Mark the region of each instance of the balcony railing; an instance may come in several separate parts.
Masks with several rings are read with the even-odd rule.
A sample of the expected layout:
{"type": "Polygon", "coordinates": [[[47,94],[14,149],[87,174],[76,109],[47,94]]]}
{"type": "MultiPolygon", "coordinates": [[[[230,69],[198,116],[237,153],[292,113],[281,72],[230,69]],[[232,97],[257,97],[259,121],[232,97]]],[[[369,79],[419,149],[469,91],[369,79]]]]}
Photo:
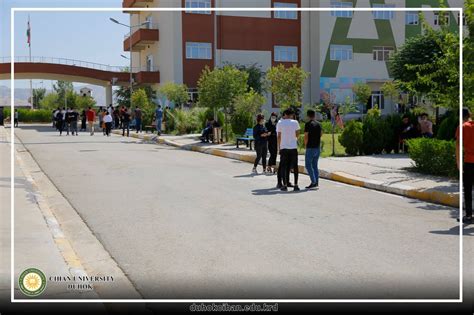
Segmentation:
{"type": "MultiPolygon", "coordinates": [[[[104,71],[113,72],[129,72],[129,67],[125,66],[114,66],[103,64],[79,60],[64,58],[51,57],[39,56],[32,56],[30,61],[30,56],[15,56],[13,62],[16,63],[41,63],[56,64],[80,67],[104,71]]],[[[147,72],[157,72],[159,71],[158,67],[140,66],[142,67],[132,67],[132,73],[147,72]]],[[[0,57],[0,63],[11,63],[12,60],[11,57],[0,57]]]]}
{"type": "MultiPolygon", "coordinates": [[[[137,27],[132,27],[132,35],[138,30],[144,29],[157,30],[158,28],[158,24],[156,23],[147,23],[137,27]]],[[[130,38],[129,37],[130,33],[126,33],[125,35],[124,33],[124,39],[130,38]]]]}

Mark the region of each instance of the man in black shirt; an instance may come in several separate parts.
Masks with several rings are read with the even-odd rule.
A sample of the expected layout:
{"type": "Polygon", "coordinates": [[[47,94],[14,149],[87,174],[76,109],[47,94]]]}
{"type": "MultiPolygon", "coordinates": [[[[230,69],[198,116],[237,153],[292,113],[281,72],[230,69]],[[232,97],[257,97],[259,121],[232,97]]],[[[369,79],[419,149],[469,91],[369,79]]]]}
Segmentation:
{"type": "Polygon", "coordinates": [[[315,110],[308,110],[307,113],[309,120],[305,125],[304,136],[305,134],[304,141],[306,150],[305,157],[305,166],[307,170],[311,180],[311,184],[305,188],[309,189],[316,188],[319,186],[319,179],[318,162],[320,154],[320,148],[322,133],[322,129],[320,124],[316,121],[315,116],[315,110]]]}
{"type": "Polygon", "coordinates": [[[127,129],[127,137],[129,137],[129,133],[130,127],[129,129],[130,120],[130,116],[131,116],[129,112],[128,113],[128,108],[124,108],[124,110],[122,113],[122,132],[123,130],[122,136],[125,136],[125,129],[127,129]]]}
{"type": "Polygon", "coordinates": [[[77,125],[79,114],[76,110],[71,108],[69,112],[67,113],[68,129],[67,133],[68,135],[70,130],[73,137],[75,133],[76,137],[78,135],[77,128],[78,128],[77,125]]]}

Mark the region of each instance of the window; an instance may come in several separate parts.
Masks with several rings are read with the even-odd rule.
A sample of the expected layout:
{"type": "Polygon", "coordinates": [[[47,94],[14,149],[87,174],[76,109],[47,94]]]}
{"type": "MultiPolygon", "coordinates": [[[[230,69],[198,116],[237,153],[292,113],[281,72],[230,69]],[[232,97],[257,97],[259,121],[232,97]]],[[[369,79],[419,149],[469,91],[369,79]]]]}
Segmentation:
{"type": "Polygon", "coordinates": [[[390,58],[394,51],[394,48],[392,47],[386,47],[380,46],[382,47],[374,47],[373,50],[373,60],[378,61],[389,61],[390,58]]]}
{"type": "MultiPolygon", "coordinates": [[[[331,11],[331,16],[346,18],[351,18],[353,15],[353,11],[331,11]]],[[[331,3],[331,7],[334,8],[352,8],[353,6],[352,2],[342,2],[332,1],[331,3]]]]}
{"type": "Polygon", "coordinates": [[[370,103],[370,108],[374,108],[376,107],[381,110],[385,109],[384,108],[384,97],[382,92],[378,91],[373,91],[371,96],[370,103]]]}
{"type": "Polygon", "coordinates": [[[350,45],[331,45],[330,50],[330,60],[335,61],[353,60],[353,47],[350,45]]]}
{"type": "Polygon", "coordinates": [[[419,23],[419,13],[415,11],[408,11],[406,14],[406,25],[418,25],[419,23]]]}
{"type": "Polygon", "coordinates": [[[279,62],[298,62],[298,48],[293,46],[275,46],[274,49],[274,61],[279,62]]]}
{"type": "Polygon", "coordinates": [[[146,71],[153,71],[153,57],[152,55],[148,55],[146,58],[146,71]]]}
{"type": "MultiPolygon", "coordinates": [[[[394,11],[374,11],[372,12],[374,19],[389,20],[394,19],[395,15],[394,11]]],[[[382,4],[373,4],[373,8],[394,8],[395,6],[396,5],[382,4]]]]}
{"type": "Polygon", "coordinates": [[[147,16],[145,22],[146,20],[146,25],[145,23],[146,28],[151,29],[153,28],[153,22],[152,15],[148,15],[150,16],[147,16]]]}
{"type": "Polygon", "coordinates": [[[191,42],[187,42],[186,45],[186,59],[204,59],[211,60],[212,58],[212,47],[211,43],[203,43],[191,42]]]}
{"type": "MultiPolygon", "coordinates": [[[[467,22],[465,13],[463,13],[463,26],[467,26],[467,22]]],[[[458,13],[458,16],[457,23],[459,27],[460,19],[460,13],[458,13]]]]}
{"type": "Polygon", "coordinates": [[[438,26],[445,25],[449,25],[450,21],[450,16],[449,12],[435,12],[434,15],[434,25],[440,25],[438,26]]]}
{"type": "MultiPolygon", "coordinates": [[[[186,0],[185,5],[186,9],[199,8],[211,8],[211,0],[186,0]]],[[[211,14],[211,11],[200,11],[190,10],[186,10],[186,13],[205,14],[211,14]]]]}
{"type": "MultiPolygon", "coordinates": [[[[297,19],[297,16],[298,12],[296,11],[274,11],[274,18],[283,19],[297,19]]],[[[275,8],[297,8],[297,4],[295,3],[287,3],[275,2],[274,5],[275,8]]]]}

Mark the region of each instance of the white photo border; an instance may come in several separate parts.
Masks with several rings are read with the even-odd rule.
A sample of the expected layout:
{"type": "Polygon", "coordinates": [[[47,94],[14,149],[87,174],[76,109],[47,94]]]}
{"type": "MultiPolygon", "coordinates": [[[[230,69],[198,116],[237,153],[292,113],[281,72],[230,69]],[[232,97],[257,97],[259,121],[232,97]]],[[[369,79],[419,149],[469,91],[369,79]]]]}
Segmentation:
{"type": "MultiPolygon", "coordinates": [[[[14,262],[14,170],[15,158],[14,149],[14,124],[11,124],[11,179],[10,183],[11,189],[11,303],[151,303],[189,303],[193,302],[204,303],[221,303],[225,302],[240,303],[261,303],[268,302],[291,303],[463,303],[463,228],[462,219],[463,215],[462,201],[463,163],[459,163],[460,176],[459,181],[459,216],[460,220],[459,229],[459,248],[460,252],[459,269],[459,299],[453,299],[15,299],[14,292],[15,285],[14,262]]],[[[327,12],[334,11],[360,11],[364,12],[383,11],[408,11],[429,12],[436,11],[459,12],[459,20],[460,58],[459,63],[460,89],[459,93],[460,103],[459,110],[460,124],[462,120],[463,98],[463,32],[464,8],[408,8],[403,8],[193,8],[194,11],[212,11],[216,12],[233,11],[296,11],[300,12],[311,11],[327,12]]],[[[124,8],[113,8],[11,8],[11,36],[10,40],[11,50],[11,112],[14,113],[14,42],[14,17],[16,12],[91,12],[124,11],[124,8]]],[[[156,11],[185,12],[186,8],[126,8],[126,11],[156,11]]],[[[463,144],[463,128],[460,128],[460,143],[463,144]]],[[[460,150],[460,157],[464,153],[462,144],[460,150]]]]}

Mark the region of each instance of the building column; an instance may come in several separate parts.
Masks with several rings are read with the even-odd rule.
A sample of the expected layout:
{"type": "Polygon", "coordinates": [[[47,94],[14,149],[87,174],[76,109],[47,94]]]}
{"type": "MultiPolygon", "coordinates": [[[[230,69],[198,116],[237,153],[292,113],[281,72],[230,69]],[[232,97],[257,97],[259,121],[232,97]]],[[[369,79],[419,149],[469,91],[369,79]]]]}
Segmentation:
{"type": "Polygon", "coordinates": [[[112,95],[112,85],[107,85],[106,87],[105,85],[106,102],[105,106],[107,107],[108,106],[111,104],[113,104],[112,95]]]}

